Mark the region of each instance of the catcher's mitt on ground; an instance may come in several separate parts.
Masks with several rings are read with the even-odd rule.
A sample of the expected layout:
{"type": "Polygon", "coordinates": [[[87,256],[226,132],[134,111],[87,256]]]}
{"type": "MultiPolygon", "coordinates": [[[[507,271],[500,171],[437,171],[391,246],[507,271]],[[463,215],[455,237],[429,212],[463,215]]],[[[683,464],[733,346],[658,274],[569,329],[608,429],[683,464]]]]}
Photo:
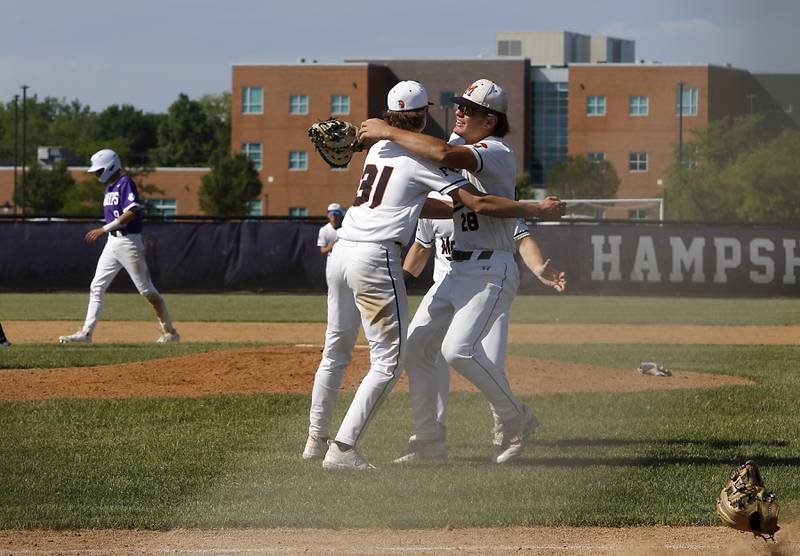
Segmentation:
{"type": "Polygon", "coordinates": [[[357,128],[350,122],[330,118],[313,124],[308,130],[308,134],[316,149],[327,163],[332,167],[345,167],[350,161],[354,152],[363,151],[363,146],[357,139],[357,128]]]}
{"type": "Polygon", "coordinates": [[[660,377],[668,377],[672,375],[672,373],[662,365],[654,362],[642,362],[637,370],[641,373],[645,375],[655,376],[660,377]]]}
{"type": "Polygon", "coordinates": [[[716,503],[716,510],[724,524],[738,530],[750,532],[765,539],[774,539],[774,535],[778,530],[778,506],[774,494],[766,490],[757,464],[753,460],[749,460],[732,471],[716,503]]]}

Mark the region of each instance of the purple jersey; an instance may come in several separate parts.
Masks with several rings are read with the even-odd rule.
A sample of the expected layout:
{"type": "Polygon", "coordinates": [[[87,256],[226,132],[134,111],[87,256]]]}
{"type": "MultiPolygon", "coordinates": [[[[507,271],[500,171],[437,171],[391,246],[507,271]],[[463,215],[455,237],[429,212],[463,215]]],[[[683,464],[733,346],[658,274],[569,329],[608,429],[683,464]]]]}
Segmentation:
{"type": "MultiPolygon", "coordinates": [[[[111,222],[128,210],[141,208],[142,204],[134,181],[128,175],[123,175],[114,183],[106,187],[103,204],[104,216],[106,223],[111,222]]],[[[118,229],[131,233],[141,233],[142,227],[142,217],[138,210],[135,210],[136,215],[134,220],[118,229]]]]}

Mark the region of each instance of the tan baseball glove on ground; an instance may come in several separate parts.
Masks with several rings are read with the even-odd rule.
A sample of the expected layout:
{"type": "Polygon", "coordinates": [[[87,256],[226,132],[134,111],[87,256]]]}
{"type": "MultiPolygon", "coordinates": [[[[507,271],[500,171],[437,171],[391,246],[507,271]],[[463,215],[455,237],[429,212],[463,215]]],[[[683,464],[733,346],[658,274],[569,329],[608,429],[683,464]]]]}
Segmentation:
{"type": "Polygon", "coordinates": [[[749,460],[732,471],[716,503],[716,510],[724,524],[738,530],[750,532],[765,539],[774,539],[774,535],[779,529],[778,522],[778,506],[774,494],[766,490],[757,464],[753,460],[749,460]]]}
{"type": "Polygon", "coordinates": [[[357,139],[357,128],[350,122],[330,118],[313,124],[307,131],[311,141],[324,160],[333,168],[346,167],[355,152],[363,150],[363,146],[357,139]]]}

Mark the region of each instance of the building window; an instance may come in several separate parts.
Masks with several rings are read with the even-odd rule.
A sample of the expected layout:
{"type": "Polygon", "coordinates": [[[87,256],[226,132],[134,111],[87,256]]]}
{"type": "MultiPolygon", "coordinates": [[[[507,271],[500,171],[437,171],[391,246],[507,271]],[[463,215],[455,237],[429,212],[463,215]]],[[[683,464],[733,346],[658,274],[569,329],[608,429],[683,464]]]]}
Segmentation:
{"type": "Polygon", "coordinates": [[[347,95],[332,95],[331,100],[331,115],[346,115],[350,114],[350,97],[347,95]]]}
{"type": "Polygon", "coordinates": [[[263,113],[263,88],[259,87],[244,87],[242,90],[242,113],[249,114],[259,114],[263,113]]]}
{"type": "Polygon", "coordinates": [[[259,198],[248,202],[246,210],[246,216],[262,216],[262,202],[259,198]]]}
{"type": "Polygon", "coordinates": [[[308,155],[307,151],[290,151],[289,156],[289,170],[308,170],[308,155]]]}
{"type": "Polygon", "coordinates": [[[601,161],[606,159],[606,153],[604,152],[588,152],[587,155],[588,160],[593,161],[601,161]]]}
{"type": "Polygon", "coordinates": [[[606,96],[587,96],[587,115],[592,116],[604,116],[606,113],[606,96]]]}
{"type": "Polygon", "coordinates": [[[497,42],[497,48],[498,56],[521,56],[521,40],[501,40],[497,42]]]}
{"type": "Polygon", "coordinates": [[[290,95],[290,114],[308,114],[308,95],[290,95]]]}
{"type": "Polygon", "coordinates": [[[696,116],[698,108],[698,89],[684,86],[683,89],[683,93],[682,104],[680,99],[681,93],[680,85],[676,90],[676,115],[681,113],[681,105],[682,107],[682,116],[696,116]]]}
{"type": "Polygon", "coordinates": [[[633,209],[628,211],[628,216],[629,220],[646,220],[648,217],[646,210],[638,209],[633,209]]]}
{"type": "Polygon", "coordinates": [[[547,176],[557,162],[568,159],[568,83],[564,81],[536,81],[531,84],[531,94],[533,118],[533,124],[530,137],[530,143],[532,147],[531,180],[535,186],[542,186],[546,181],[547,176]]]}
{"type": "Polygon", "coordinates": [[[145,202],[147,213],[153,216],[176,216],[177,212],[177,201],[174,199],[146,199],[145,202]]]}
{"type": "Polygon", "coordinates": [[[631,152],[629,155],[629,171],[634,172],[646,172],[648,169],[648,158],[646,152],[631,152]]]}
{"type": "Polygon", "coordinates": [[[241,143],[241,151],[252,163],[256,170],[262,170],[262,147],[261,143],[241,143]]]}
{"type": "Polygon", "coordinates": [[[289,207],[289,218],[302,218],[307,217],[307,207],[289,207]]]}
{"type": "Polygon", "coordinates": [[[629,115],[634,116],[647,116],[649,112],[649,98],[646,96],[629,96],[629,115]]]}

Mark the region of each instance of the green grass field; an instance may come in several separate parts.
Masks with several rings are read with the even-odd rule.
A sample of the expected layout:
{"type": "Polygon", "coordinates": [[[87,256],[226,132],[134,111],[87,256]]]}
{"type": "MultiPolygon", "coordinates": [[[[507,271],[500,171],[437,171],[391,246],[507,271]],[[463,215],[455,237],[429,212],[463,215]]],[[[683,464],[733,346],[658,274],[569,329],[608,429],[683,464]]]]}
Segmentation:
{"type": "MultiPolygon", "coordinates": [[[[783,516],[791,516],[800,498],[800,393],[800,346],[715,346],[659,345],[647,347],[648,358],[667,362],[674,368],[740,375],[754,379],[758,385],[681,391],[563,394],[526,397],[543,424],[522,460],[504,467],[489,464],[491,418],[482,395],[452,394],[449,419],[450,463],[405,467],[392,465],[412,428],[407,395],[393,394],[372,425],[362,450],[379,469],[368,472],[331,473],[299,458],[307,428],[308,396],[271,394],[214,396],[195,399],[52,400],[29,402],[0,402],[0,528],[88,528],[257,527],[297,526],[320,527],[386,526],[406,528],[456,526],[690,524],[716,524],[713,503],[730,468],[750,457],[760,462],[768,486],[778,493],[783,516]]],[[[664,323],[669,324],[800,324],[800,300],[667,299],[545,296],[520,298],[514,308],[514,322],[664,323]]],[[[170,308],[179,320],[324,321],[323,296],[276,296],[243,294],[211,296],[169,295],[170,308]]],[[[228,348],[222,344],[187,344],[160,348],[138,345],[85,346],[19,345],[0,353],[0,369],[110,363],[228,348]]],[[[552,345],[514,344],[509,353],[629,369],[641,359],[642,345],[552,345]]],[[[0,295],[2,319],[80,319],[85,311],[85,296],[80,294],[0,295]]],[[[109,298],[104,319],[150,319],[146,305],[138,296],[117,294],[109,298]]],[[[336,420],[341,419],[351,395],[341,395],[336,420]]]]}

